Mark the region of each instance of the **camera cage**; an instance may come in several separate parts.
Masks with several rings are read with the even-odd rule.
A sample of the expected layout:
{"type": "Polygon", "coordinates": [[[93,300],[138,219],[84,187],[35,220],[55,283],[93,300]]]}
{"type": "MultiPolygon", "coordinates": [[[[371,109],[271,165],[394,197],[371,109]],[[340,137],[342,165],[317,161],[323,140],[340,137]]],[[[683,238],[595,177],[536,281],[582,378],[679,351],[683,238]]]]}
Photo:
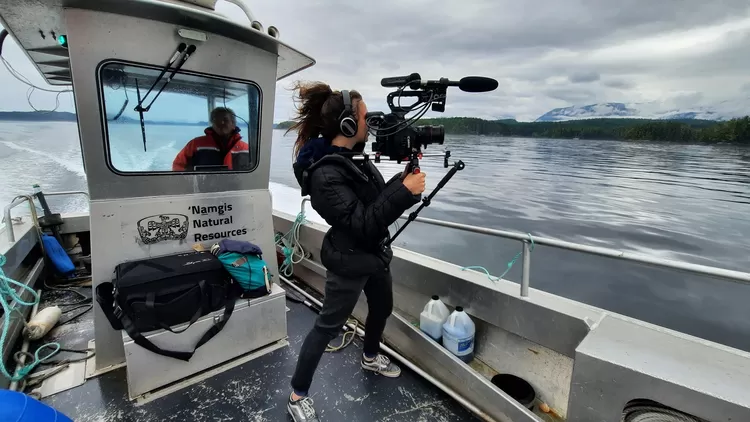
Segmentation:
{"type": "MultiPolygon", "coordinates": [[[[458,81],[452,81],[446,78],[441,78],[436,81],[423,81],[418,73],[407,76],[392,77],[381,79],[381,86],[398,88],[387,95],[387,103],[392,113],[375,112],[367,113],[366,120],[367,130],[377,138],[372,147],[375,153],[375,162],[379,163],[384,148],[390,160],[400,162],[409,160],[402,175],[403,179],[410,173],[420,173],[419,161],[423,156],[421,148],[433,142],[433,130],[437,130],[436,138],[440,138],[439,145],[444,143],[444,126],[423,126],[411,129],[412,125],[422,117],[430,108],[437,112],[444,112],[447,95],[447,88],[452,86],[466,92],[485,92],[492,91],[498,87],[498,82],[490,78],[474,76],[465,77],[458,81]],[[401,100],[404,96],[417,98],[413,104],[402,105],[401,100]],[[418,113],[407,120],[405,114],[418,109],[418,113]],[[396,122],[389,127],[383,127],[383,123],[396,122]],[[398,99],[398,103],[394,105],[394,99],[398,99]],[[411,90],[403,91],[408,86],[411,90]]],[[[399,228],[394,236],[383,240],[382,247],[387,249],[401,232],[415,219],[423,208],[429,206],[432,199],[457,172],[465,169],[465,164],[460,160],[453,164],[451,169],[447,172],[428,196],[422,199],[420,206],[408,216],[406,223],[399,228]]],[[[437,154],[444,157],[444,167],[449,168],[448,160],[451,152],[446,149],[443,154],[437,154]]]]}
{"type": "MultiPolygon", "coordinates": [[[[375,162],[379,163],[382,155],[386,155],[390,159],[400,163],[406,160],[412,161],[413,167],[418,170],[418,160],[426,156],[422,153],[422,149],[432,142],[423,142],[423,135],[419,134],[420,130],[428,128],[440,131],[438,144],[443,144],[444,129],[443,125],[411,127],[430,109],[436,112],[444,112],[447,93],[447,86],[436,86],[419,89],[404,90],[409,82],[388,94],[386,100],[392,113],[386,114],[381,111],[368,113],[366,117],[366,123],[371,134],[376,137],[373,147],[375,154],[375,162]],[[398,135],[410,129],[415,132],[410,134],[408,145],[399,142],[398,135]],[[401,98],[415,98],[413,103],[405,105],[401,104],[401,98]],[[405,115],[418,109],[417,114],[407,119],[405,115]]],[[[449,167],[448,160],[451,151],[446,150],[444,153],[429,155],[443,157],[445,168],[449,167]]]]}
{"type": "MultiPolygon", "coordinates": [[[[419,160],[424,156],[421,151],[424,142],[413,129],[407,145],[400,144],[397,135],[410,129],[430,108],[437,112],[444,112],[447,94],[448,80],[442,78],[440,82],[444,85],[435,85],[419,89],[403,90],[411,82],[419,86],[419,76],[413,73],[412,78],[416,75],[416,80],[409,81],[409,77],[403,78],[404,85],[388,94],[386,100],[392,113],[372,112],[367,114],[366,119],[368,130],[377,138],[372,147],[375,152],[375,162],[379,164],[383,147],[389,153],[389,159],[400,163],[405,160],[409,160],[402,177],[410,173],[420,173],[419,160]],[[404,97],[413,97],[417,99],[412,103],[407,105],[402,105],[400,100],[404,97]],[[416,115],[407,120],[406,115],[416,109],[420,109],[416,115]],[[382,124],[396,121],[394,125],[384,128],[382,124]],[[376,144],[384,144],[376,151],[376,144]]],[[[407,220],[392,237],[385,239],[382,244],[382,248],[389,248],[392,243],[411,222],[415,220],[422,209],[430,205],[432,199],[457,172],[465,168],[465,164],[459,160],[453,164],[451,168],[427,197],[422,199],[420,206],[408,216],[407,220]]],[[[445,169],[449,167],[450,150],[443,153],[434,155],[444,157],[443,165],[445,169]]],[[[439,130],[444,130],[444,126],[438,126],[439,130]]],[[[442,138],[439,143],[444,143],[442,138]]]]}

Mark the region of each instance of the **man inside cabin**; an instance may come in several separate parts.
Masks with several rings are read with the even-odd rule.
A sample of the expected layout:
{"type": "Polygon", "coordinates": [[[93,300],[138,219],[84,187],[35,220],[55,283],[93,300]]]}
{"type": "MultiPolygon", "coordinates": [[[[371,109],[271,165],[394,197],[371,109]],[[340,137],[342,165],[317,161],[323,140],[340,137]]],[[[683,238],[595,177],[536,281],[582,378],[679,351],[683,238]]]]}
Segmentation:
{"type": "Polygon", "coordinates": [[[250,168],[249,145],[241,139],[240,130],[237,126],[235,113],[231,109],[223,107],[216,107],[210,114],[211,127],[205,129],[205,135],[192,139],[177,155],[173,162],[172,171],[200,171],[223,170],[246,170],[250,168]]]}

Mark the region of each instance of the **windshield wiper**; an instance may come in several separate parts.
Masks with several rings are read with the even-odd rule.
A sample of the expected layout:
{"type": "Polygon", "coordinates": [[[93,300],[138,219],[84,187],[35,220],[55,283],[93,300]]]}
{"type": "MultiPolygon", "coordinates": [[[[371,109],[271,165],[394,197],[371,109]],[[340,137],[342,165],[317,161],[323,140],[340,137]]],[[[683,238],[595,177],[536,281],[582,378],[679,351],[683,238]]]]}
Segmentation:
{"type": "MultiPolygon", "coordinates": [[[[164,75],[175,61],[180,57],[185,50],[187,46],[185,43],[180,43],[176,50],[166,64],[157,78],[156,78],[151,86],[143,97],[143,102],[145,100],[159,82],[160,82],[164,75]]],[[[142,102],[140,99],[136,106],[135,111],[137,111],[140,107],[142,110],[142,102]]],[[[148,108],[143,110],[148,112],[148,108]]]]}
{"type": "MultiPolygon", "coordinates": [[[[144,111],[141,107],[136,107],[136,109],[139,113],[140,123],[142,134],[143,141],[144,151],[146,151],[146,142],[145,125],[143,113],[144,111]]],[[[139,79],[135,78],[135,82],[137,95],[137,99],[139,104],[141,103],[141,99],[139,87],[138,80],[139,79]]]]}
{"type": "Polygon", "coordinates": [[[178,47],[176,51],[170,59],[152,85],[135,108],[135,111],[144,112],[148,112],[158,97],[163,91],[166,86],[171,82],[176,74],[195,51],[197,46],[193,45],[190,45],[185,52],[185,43],[181,43],[178,47]],[[149,104],[144,109],[143,104],[148,96],[170,68],[177,60],[178,62],[174,69],[149,104]]]}
{"type": "Polygon", "coordinates": [[[197,46],[191,45],[186,49],[186,43],[180,43],[177,49],[144,96],[141,97],[139,89],[138,80],[135,79],[138,103],[133,111],[138,111],[143,139],[144,151],[146,151],[146,144],[145,123],[143,114],[149,111],[151,107],[167,85],[172,81],[176,74],[195,51],[197,46]],[[148,105],[144,109],[143,104],[148,96],[159,82],[160,82],[166,73],[175,62],[178,62],[171,74],[167,77],[165,82],[148,105]]]}

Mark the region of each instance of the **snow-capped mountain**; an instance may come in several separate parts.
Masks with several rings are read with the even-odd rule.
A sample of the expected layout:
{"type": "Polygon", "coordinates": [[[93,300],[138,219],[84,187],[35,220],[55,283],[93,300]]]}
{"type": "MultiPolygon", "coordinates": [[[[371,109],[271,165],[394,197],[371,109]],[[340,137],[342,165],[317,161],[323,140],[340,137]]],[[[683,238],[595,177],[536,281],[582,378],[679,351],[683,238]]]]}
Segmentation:
{"type": "Polygon", "coordinates": [[[682,108],[670,107],[662,103],[634,103],[630,104],[620,103],[604,103],[581,106],[573,106],[553,109],[536,119],[537,122],[565,121],[579,119],[604,118],[633,118],[656,119],[690,119],[725,120],[750,115],[750,102],[746,99],[737,99],[724,101],[711,106],[699,106],[682,108]]]}

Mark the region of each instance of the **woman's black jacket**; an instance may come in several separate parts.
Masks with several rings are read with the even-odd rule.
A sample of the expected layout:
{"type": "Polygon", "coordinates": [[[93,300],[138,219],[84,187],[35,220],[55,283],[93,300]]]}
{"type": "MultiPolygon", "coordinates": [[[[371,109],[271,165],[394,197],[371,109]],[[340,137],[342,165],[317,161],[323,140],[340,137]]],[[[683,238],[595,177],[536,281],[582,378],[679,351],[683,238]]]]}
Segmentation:
{"type": "Polygon", "coordinates": [[[312,207],[331,227],[325,236],[321,248],[321,262],[330,271],[341,276],[354,277],[373,274],[389,268],[393,253],[390,247],[383,247],[384,241],[389,238],[388,228],[407,210],[420,201],[420,195],[414,196],[405,186],[397,175],[386,184],[381,174],[371,161],[356,159],[343,148],[332,147],[323,140],[316,143],[311,142],[303,147],[294,166],[295,174],[305,196],[309,194],[312,207]]]}

